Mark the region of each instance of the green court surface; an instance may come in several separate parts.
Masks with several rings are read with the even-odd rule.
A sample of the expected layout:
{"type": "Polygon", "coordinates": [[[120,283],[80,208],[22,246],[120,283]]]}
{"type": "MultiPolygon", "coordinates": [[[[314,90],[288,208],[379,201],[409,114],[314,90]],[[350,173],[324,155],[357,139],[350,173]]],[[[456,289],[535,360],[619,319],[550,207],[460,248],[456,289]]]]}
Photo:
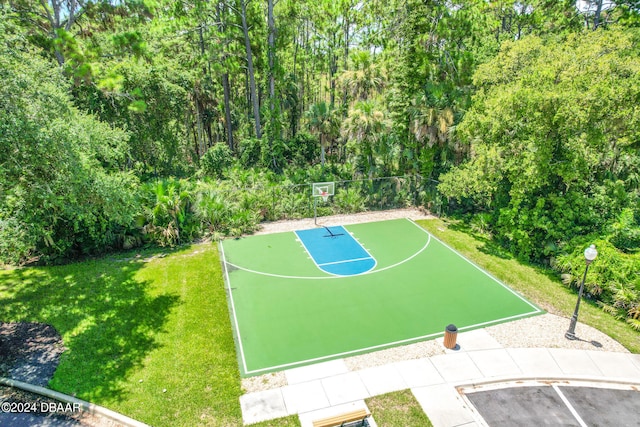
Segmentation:
{"type": "MultiPolygon", "coordinates": [[[[253,236],[221,242],[221,250],[241,373],[245,376],[257,375],[433,338],[443,335],[446,326],[452,322],[462,331],[539,314],[541,310],[438,240],[417,224],[407,219],[347,225],[344,239],[354,238],[375,260],[375,267],[368,272],[344,276],[332,275],[321,270],[312,257],[315,243],[299,239],[297,233],[291,232],[253,236]]],[[[319,236],[318,241],[326,247],[341,244],[339,238],[319,236]]],[[[332,265],[352,262],[346,255],[344,261],[327,263],[332,265]]]]}

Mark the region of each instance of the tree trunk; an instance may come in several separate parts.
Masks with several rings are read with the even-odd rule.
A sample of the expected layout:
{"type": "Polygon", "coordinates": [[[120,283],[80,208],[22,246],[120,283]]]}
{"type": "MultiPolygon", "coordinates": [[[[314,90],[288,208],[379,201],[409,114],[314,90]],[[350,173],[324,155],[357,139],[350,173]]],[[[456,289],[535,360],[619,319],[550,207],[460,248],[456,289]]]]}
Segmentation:
{"type": "MultiPolygon", "coordinates": [[[[197,109],[198,119],[202,129],[202,150],[200,154],[204,155],[208,147],[212,147],[213,143],[210,120],[205,119],[207,116],[206,112],[207,106],[205,100],[204,87],[201,87],[198,97],[199,103],[199,108],[197,109]],[[205,134],[207,141],[209,143],[205,143],[205,134]]],[[[206,48],[202,23],[198,27],[199,44],[201,56],[204,58],[206,53],[206,48]]],[[[203,63],[202,68],[203,75],[205,78],[209,75],[207,66],[203,63]]]]}
{"type": "Polygon", "coordinates": [[[197,130],[196,139],[196,156],[198,161],[205,151],[204,146],[204,127],[202,119],[202,108],[199,95],[197,89],[195,89],[193,97],[196,110],[196,132],[197,130]]]}
{"type": "Polygon", "coordinates": [[[270,108],[270,112],[273,113],[275,108],[275,78],[274,76],[275,72],[274,68],[275,46],[275,36],[274,7],[273,0],[268,0],[268,55],[269,77],[269,88],[270,108]]]}
{"type": "MultiPolygon", "coordinates": [[[[231,99],[230,90],[229,74],[226,70],[226,59],[227,55],[226,50],[226,42],[225,44],[225,49],[223,53],[222,61],[225,66],[225,71],[222,76],[222,81],[224,97],[225,127],[228,146],[231,152],[235,151],[233,136],[232,125],[230,99],[231,99]]],[[[224,15],[226,15],[226,4],[219,1],[216,8],[217,12],[220,32],[224,35],[226,41],[226,27],[224,19],[224,15]]]]}
{"type": "Polygon", "coordinates": [[[603,0],[597,0],[596,11],[594,17],[594,25],[593,29],[595,30],[599,27],[600,23],[601,15],[603,4],[603,0]]]}
{"type": "MultiPolygon", "coordinates": [[[[58,38],[56,30],[64,28],[65,31],[69,31],[74,23],[76,18],[76,12],[81,5],[77,0],[55,1],[50,2],[51,8],[50,11],[49,5],[46,0],[40,0],[40,4],[44,10],[43,16],[49,21],[50,29],[50,37],[54,40],[58,38]],[[61,12],[66,16],[66,21],[61,21],[61,12]],[[54,12],[51,16],[51,9],[54,12]]],[[[56,47],[54,51],[54,55],[57,61],[60,66],[64,65],[65,61],[63,53],[56,47]]]]}
{"type": "Polygon", "coordinates": [[[248,30],[246,7],[248,0],[240,0],[241,6],[241,19],[244,36],[247,59],[248,75],[250,90],[250,95],[252,103],[255,126],[256,138],[261,139],[262,138],[259,107],[259,100],[257,95],[254,72],[252,54],[248,30]]]}
{"type": "MultiPolygon", "coordinates": [[[[298,105],[302,99],[299,99],[298,103],[289,107],[291,107],[290,118],[291,116],[290,126],[291,138],[295,138],[297,131],[298,124],[300,115],[298,113],[298,105]]],[[[292,75],[297,88],[298,96],[300,92],[299,86],[297,83],[298,81],[296,73],[298,49],[299,49],[298,35],[296,34],[294,37],[294,43],[293,66],[293,71],[292,75]]]]}
{"type": "Polygon", "coordinates": [[[301,65],[301,74],[300,97],[300,117],[304,117],[306,103],[305,102],[306,91],[307,77],[307,70],[309,58],[309,20],[307,19],[305,23],[304,30],[303,43],[304,58],[301,65]]]}
{"type": "Polygon", "coordinates": [[[332,107],[335,106],[336,78],[337,68],[337,59],[335,55],[332,55],[331,65],[330,86],[330,104],[332,107]]]}
{"type": "Polygon", "coordinates": [[[330,80],[330,104],[332,108],[335,104],[335,95],[336,85],[335,76],[337,72],[337,62],[338,60],[334,50],[336,45],[336,37],[335,32],[332,36],[332,46],[330,56],[329,68],[330,74],[329,78],[330,80]]]}
{"type": "Polygon", "coordinates": [[[293,63],[293,73],[294,77],[296,75],[297,57],[298,50],[299,46],[297,33],[295,36],[294,34],[294,44],[293,63]]]}
{"type": "MultiPolygon", "coordinates": [[[[345,11],[344,22],[344,42],[343,67],[343,71],[347,71],[348,67],[349,43],[350,32],[349,34],[350,23],[348,17],[348,11],[345,11]]],[[[343,92],[343,117],[346,117],[347,113],[348,93],[346,85],[344,85],[343,92]]]]}
{"type": "Polygon", "coordinates": [[[281,138],[280,129],[275,129],[277,123],[275,103],[276,102],[275,95],[275,31],[276,33],[274,15],[274,0],[268,0],[268,56],[269,78],[269,98],[270,120],[271,121],[270,132],[268,132],[268,147],[271,154],[273,167],[277,170],[277,160],[273,148],[274,138],[281,138]]]}
{"type": "Polygon", "coordinates": [[[227,142],[230,150],[234,153],[235,147],[233,138],[232,123],[230,103],[230,91],[229,74],[225,72],[222,77],[224,96],[225,123],[226,132],[227,136],[227,142]]]}

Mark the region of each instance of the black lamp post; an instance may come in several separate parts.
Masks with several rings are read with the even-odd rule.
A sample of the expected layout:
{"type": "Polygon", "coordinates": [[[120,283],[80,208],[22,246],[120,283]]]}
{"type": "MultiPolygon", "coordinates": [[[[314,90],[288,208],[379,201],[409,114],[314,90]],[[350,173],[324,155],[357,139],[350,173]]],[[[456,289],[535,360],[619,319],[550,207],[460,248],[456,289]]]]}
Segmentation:
{"type": "Polygon", "coordinates": [[[571,319],[569,328],[565,334],[565,338],[572,340],[578,339],[575,334],[575,329],[577,322],[579,308],[585,282],[589,266],[593,260],[597,257],[597,251],[594,244],[587,248],[584,252],[586,266],[584,274],[579,290],[578,298],[573,315],[571,319]]]}

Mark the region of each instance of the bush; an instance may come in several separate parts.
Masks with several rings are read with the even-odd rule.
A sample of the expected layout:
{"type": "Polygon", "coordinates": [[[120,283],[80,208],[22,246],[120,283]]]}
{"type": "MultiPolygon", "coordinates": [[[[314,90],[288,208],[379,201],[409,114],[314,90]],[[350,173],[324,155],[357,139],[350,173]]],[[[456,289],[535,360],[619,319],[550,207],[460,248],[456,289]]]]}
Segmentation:
{"type": "Polygon", "coordinates": [[[129,133],[99,121],[75,108],[69,96],[70,89],[59,68],[41,58],[40,53],[23,47],[15,48],[8,47],[20,41],[11,40],[11,32],[0,31],[0,79],[4,82],[0,87],[0,120],[0,238],[4,241],[0,245],[0,263],[20,264],[37,260],[48,262],[86,254],[100,253],[107,249],[120,246],[122,232],[129,227],[139,209],[137,201],[138,178],[120,170],[128,154],[124,151],[128,145],[129,133]]]}
{"type": "Polygon", "coordinates": [[[293,139],[288,142],[287,146],[287,150],[285,154],[287,159],[293,162],[293,164],[302,167],[309,165],[311,163],[316,159],[319,152],[319,143],[318,138],[310,134],[301,132],[296,135],[293,139]]]}
{"type": "Polygon", "coordinates": [[[610,241],[615,247],[625,252],[637,252],[640,248],[640,227],[632,209],[628,208],[622,211],[618,219],[611,227],[611,234],[610,241]]]}
{"type": "Polygon", "coordinates": [[[259,166],[262,158],[262,145],[260,140],[253,138],[249,138],[241,141],[238,148],[239,150],[239,156],[240,162],[243,166],[248,168],[256,166],[259,166]]]}
{"type": "Polygon", "coordinates": [[[362,195],[357,187],[352,186],[346,189],[338,189],[338,190],[333,198],[333,202],[336,208],[338,213],[355,213],[362,212],[366,210],[367,197],[362,195]]]}
{"type": "Polygon", "coordinates": [[[224,231],[229,221],[231,214],[231,209],[226,199],[209,185],[205,185],[201,183],[199,188],[195,197],[195,201],[193,208],[195,215],[202,224],[204,230],[211,234],[224,231]]]}
{"type": "Polygon", "coordinates": [[[233,163],[233,159],[232,154],[228,146],[220,142],[207,150],[200,160],[201,170],[205,175],[218,178],[222,178],[225,170],[233,163]]]}
{"type": "MultiPolygon", "coordinates": [[[[596,301],[607,312],[619,318],[624,319],[635,328],[640,330],[640,277],[638,273],[640,269],[640,254],[627,254],[622,252],[606,239],[593,239],[599,254],[596,259],[590,266],[585,285],[586,297],[596,301]]],[[[571,252],[559,256],[554,266],[561,274],[564,283],[575,288],[579,287],[585,270],[584,249],[591,243],[583,237],[573,240],[569,246],[574,248],[571,252]]]]}
{"type": "Polygon", "coordinates": [[[170,246],[191,241],[195,237],[200,236],[200,222],[195,219],[191,209],[191,205],[193,197],[193,185],[187,180],[168,179],[143,185],[144,195],[144,216],[145,222],[143,229],[147,239],[161,246],[170,246]]]}
{"type": "Polygon", "coordinates": [[[15,218],[9,218],[4,220],[0,219],[0,264],[17,265],[28,261],[31,257],[36,246],[35,233],[30,232],[28,224],[22,223],[15,218]]]}

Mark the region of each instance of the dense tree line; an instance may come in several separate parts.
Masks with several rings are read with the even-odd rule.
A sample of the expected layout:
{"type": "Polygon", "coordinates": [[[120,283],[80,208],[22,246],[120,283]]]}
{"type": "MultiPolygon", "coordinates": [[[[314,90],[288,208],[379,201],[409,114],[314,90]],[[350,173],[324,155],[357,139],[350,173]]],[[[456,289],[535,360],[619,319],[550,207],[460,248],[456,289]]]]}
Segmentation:
{"type": "Polygon", "coordinates": [[[480,66],[474,76],[475,92],[472,105],[458,126],[457,136],[470,150],[469,160],[441,175],[440,189],[444,195],[456,201],[460,209],[473,213],[473,223],[521,258],[549,262],[564,273],[567,284],[577,285],[584,267],[582,251],[591,241],[596,243],[602,255],[594,270],[587,289],[611,311],[617,312],[639,328],[640,266],[640,141],[638,137],[640,114],[637,101],[640,97],[640,31],[611,29],[607,31],[573,34],[552,38],[528,37],[526,43],[506,42],[493,60],[480,66]]]}
{"type": "Polygon", "coordinates": [[[391,197],[399,206],[416,200],[451,215],[464,215],[475,229],[490,235],[518,257],[555,266],[574,284],[581,266],[576,262],[586,242],[598,240],[613,265],[625,265],[625,275],[597,270],[591,289],[608,310],[637,321],[640,286],[638,279],[639,218],[638,27],[640,6],[634,1],[504,1],[386,0],[355,1],[237,0],[204,1],[2,0],[0,4],[0,261],[7,264],[54,261],[154,242],[171,245],[200,237],[249,232],[262,220],[309,215],[309,197],[295,185],[322,180],[372,180],[346,189],[336,197],[335,210],[350,211],[386,205],[374,179],[383,176],[421,175],[423,187],[416,189],[418,200],[398,191],[391,197]],[[426,183],[440,181],[437,190],[426,183]]]}

